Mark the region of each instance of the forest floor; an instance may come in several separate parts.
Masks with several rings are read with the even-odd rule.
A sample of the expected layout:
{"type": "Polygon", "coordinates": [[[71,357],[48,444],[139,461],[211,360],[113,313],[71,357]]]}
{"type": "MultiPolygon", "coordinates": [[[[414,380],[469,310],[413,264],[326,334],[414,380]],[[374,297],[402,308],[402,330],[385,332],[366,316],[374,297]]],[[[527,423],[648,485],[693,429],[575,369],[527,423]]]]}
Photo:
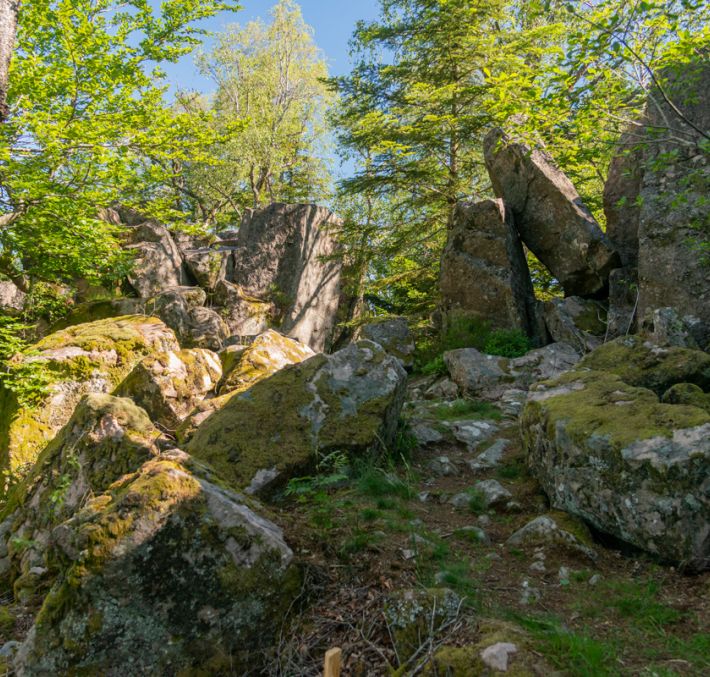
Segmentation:
{"type": "MultiPolygon", "coordinates": [[[[497,674],[469,660],[470,668],[457,671],[436,661],[443,648],[477,646],[486,635],[516,644],[520,652],[511,655],[510,674],[603,676],[620,675],[668,676],[710,674],[710,574],[689,576],[615,544],[589,540],[597,558],[559,545],[511,546],[506,541],[515,531],[542,514],[570,520],[551,511],[543,494],[527,470],[515,416],[504,416],[491,406],[473,403],[462,417],[471,421],[473,411],[496,425],[496,434],[474,452],[465,444],[445,441],[415,450],[405,444],[386,464],[365,463],[349,471],[347,479],[335,468],[330,476],[298,480],[276,504],[277,515],[306,570],[302,607],[285,619],[277,657],[273,658],[272,675],[321,675],[324,653],[335,645],[343,649],[344,675],[459,675],[497,674]],[[453,616],[442,620],[435,613],[416,629],[416,641],[405,652],[387,609],[401,591],[449,588],[462,599],[453,616]],[[514,497],[499,509],[487,508],[473,484],[486,479],[499,481],[514,497]],[[506,450],[497,467],[473,471],[467,463],[498,439],[508,440],[506,450]],[[432,460],[446,456],[450,474],[432,471],[432,460]],[[471,499],[454,506],[449,499],[467,492],[471,499]]],[[[584,526],[569,527],[584,540],[584,526]]],[[[433,412],[447,411],[433,402],[433,412]]],[[[441,418],[456,417],[456,409],[441,418]]]]}

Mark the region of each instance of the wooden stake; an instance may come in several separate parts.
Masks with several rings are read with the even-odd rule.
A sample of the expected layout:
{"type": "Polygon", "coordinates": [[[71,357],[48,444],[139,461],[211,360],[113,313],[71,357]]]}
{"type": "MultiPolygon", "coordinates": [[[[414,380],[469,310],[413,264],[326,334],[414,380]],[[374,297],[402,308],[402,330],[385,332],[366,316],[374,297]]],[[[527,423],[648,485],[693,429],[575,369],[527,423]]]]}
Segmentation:
{"type": "Polygon", "coordinates": [[[342,650],[339,648],[333,648],[328,650],[325,656],[324,669],[324,677],[340,677],[341,672],[342,654],[342,650]]]}

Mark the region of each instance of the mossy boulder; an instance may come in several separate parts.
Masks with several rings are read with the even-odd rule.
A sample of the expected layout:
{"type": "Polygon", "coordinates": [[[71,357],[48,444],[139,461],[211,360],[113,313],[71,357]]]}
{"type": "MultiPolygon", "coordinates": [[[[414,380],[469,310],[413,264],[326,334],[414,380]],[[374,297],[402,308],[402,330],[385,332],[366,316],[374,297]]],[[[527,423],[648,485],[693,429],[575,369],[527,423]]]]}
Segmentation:
{"type": "Polygon", "coordinates": [[[679,404],[695,406],[709,412],[710,414],[710,393],[705,393],[699,386],[688,383],[681,383],[673,386],[666,391],[663,396],[662,401],[667,404],[679,404]]]}
{"type": "Polygon", "coordinates": [[[276,307],[273,302],[255,297],[249,294],[239,285],[222,280],[215,285],[212,301],[219,309],[219,313],[228,326],[232,335],[241,336],[255,336],[265,331],[276,319],[276,307]]]}
{"type": "Polygon", "coordinates": [[[115,394],[120,397],[130,397],[145,410],[154,422],[169,430],[174,430],[188,415],[200,401],[215,388],[222,374],[221,362],[215,353],[204,349],[186,349],[179,351],[170,351],[150,356],[141,361],[118,387],[115,394]]]}
{"type": "Polygon", "coordinates": [[[244,674],[258,667],[261,654],[277,637],[285,613],[300,591],[300,575],[292,560],[292,553],[275,525],[258,515],[244,498],[190,471],[188,456],[176,450],[150,461],[109,486],[106,491],[89,497],[75,515],[57,526],[52,533],[52,553],[61,572],[46,597],[33,626],[13,663],[17,674],[161,674],[244,674]]]}
{"type": "Polygon", "coordinates": [[[51,334],[40,341],[21,359],[42,364],[49,381],[48,392],[38,406],[21,406],[16,397],[11,391],[0,389],[0,469],[13,475],[22,474],[33,464],[41,450],[69,420],[76,406],[85,394],[99,392],[111,392],[144,357],[161,352],[180,350],[174,333],[157,318],[136,315],[103,320],[74,326],[51,334]]]}
{"type": "Polygon", "coordinates": [[[377,344],[362,340],[332,355],[317,355],[301,363],[289,366],[231,398],[224,406],[201,424],[185,448],[188,452],[209,463],[226,479],[239,488],[250,487],[252,480],[267,470],[273,481],[281,481],[306,472],[314,466],[320,456],[334,451],[357,454],[373,451],[391,443],[395,435],[405,392],[406,373],[398,360],[390,356],[377,344]]]}
{"type": "Polygon", "coordinates": [[[181,445],[189,440],[200,425],[215,412],[219,410],[234,396],[289,365],[299,363],[316,354],[308,347],[299,342],[284,336],[273,330],[269,330],[256,338],[252,344],[246,347],[233,350],[228,349],[222,353],[223,375],[218,385],[218,396],[204,400],[198,404],[177,430],[177,437],[181,445]]]}
{"type": "Polygon", "coordinates": [[[123,475],[134,471],[145,462],[158,456],[161,433],[152,424],[145,412],[128,399],[93,393],[83,399],[67,424],[41,454],[29,475],[13,489],[0,515],[0,549],[5,555],[3,568],[9,576],[9,582],[14,584],[16,594],[21,597],[32,597],[53,574],[47,554],[52,529],[62,521],[72,516],[87,497],[102,492],[123,475]]]}
{"type": "MultiPolygon", "coordinates": [[[[555,507],[580,517],[597,529],[691,570],[710,567],[710,496],[708,492],[708,469],[710,462],[710,413],[694,405],[661,403],[653,390],[631,385],[614,373],[580,369],[538,386],[529,396],[521,421],[522,434],[530,466],[555,507]]],[[[630,374],[632,381],[643,380],[643,373],[638,364],[612,364],[613,368],[630,374]]],[[[655,374],[663,373],[654,359],[651,368],[655,374]]],[[[653,376],[652,383],[659,384],[666,378],[653,376]]],[[[685,369],[683,375],[698,371],[685,369]]]]}
{"type": "Polygon", "coordinates": [[[617,375],[627,384],[651,389],[660,397],[669,388],[678,383],[692,383],[705,390],[710,389],[710,354],[689,348],[661,346],[640,336],[629,336],[620,338],[605,344],[586,356],[579,365],[582,368],[608,372],[617,375]]]}

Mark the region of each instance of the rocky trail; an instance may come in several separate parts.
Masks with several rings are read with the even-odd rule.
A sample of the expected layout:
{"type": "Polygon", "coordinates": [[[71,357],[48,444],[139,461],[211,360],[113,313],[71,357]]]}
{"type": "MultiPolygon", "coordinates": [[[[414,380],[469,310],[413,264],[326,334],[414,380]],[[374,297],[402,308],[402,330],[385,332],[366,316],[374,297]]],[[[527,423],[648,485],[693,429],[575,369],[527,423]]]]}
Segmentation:
{"type": "MultiPolygon", "coordinates": [[[[421,437],[443,439],[406,451],[407,458],[392,459],[392,466],[365,468],[343,486],[309,486],[299,497],[283,496],[279,515],[301,539],[300,553],[308,563],[321,599],[282,640],[273,674],[321,675],[323,653],[333,645],[344,648],[344,675],[429,674],[453,675],[498,674],[502,664],[513,675],[705,675],[710,668],[707,628],[710,623],[710,575],[688,576],[661,564],[639,551],[589,531],[581,521],[553,509],[528,469],[521,443],[519,418],[512,409],[479,400],[410,400],[404,410],[421,437]]],[[[408,395],[417,397],[432,379],[412,378],[408,395]]]]}

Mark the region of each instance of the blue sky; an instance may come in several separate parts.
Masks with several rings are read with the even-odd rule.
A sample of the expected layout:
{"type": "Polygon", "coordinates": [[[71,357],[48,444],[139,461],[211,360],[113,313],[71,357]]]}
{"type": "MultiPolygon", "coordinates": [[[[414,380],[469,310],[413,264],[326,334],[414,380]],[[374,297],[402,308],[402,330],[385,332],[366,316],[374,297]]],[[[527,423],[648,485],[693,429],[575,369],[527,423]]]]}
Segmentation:
{"type": "MultiPolygon", "coordinates": [[[[343,74],[349,71],[348,44],[356,23],[360,19],[375,19],[378,14],[378,0],[301,0],[299,3],[302,9],[305,21],[314,28],[316,43],[324,53],[328,63],[331,75],[343,74]]],[[[243,24],[260,17],[267,21],[270,9],[277,0],[241,0],[242,10],[236,13],[223,13],[203,23],[203,27],[214,32],[218,32],[231,23],[243,24]]],[[[206,93],[211,93],[211,83],[199,75],[195,66],[193,56],[188,56],[179,63],[166,68],[171,84],[184,89],[194,89],[206,93]]],[[[161,0],[151,0],[154,5],[158,6],[161,0]]]]}

